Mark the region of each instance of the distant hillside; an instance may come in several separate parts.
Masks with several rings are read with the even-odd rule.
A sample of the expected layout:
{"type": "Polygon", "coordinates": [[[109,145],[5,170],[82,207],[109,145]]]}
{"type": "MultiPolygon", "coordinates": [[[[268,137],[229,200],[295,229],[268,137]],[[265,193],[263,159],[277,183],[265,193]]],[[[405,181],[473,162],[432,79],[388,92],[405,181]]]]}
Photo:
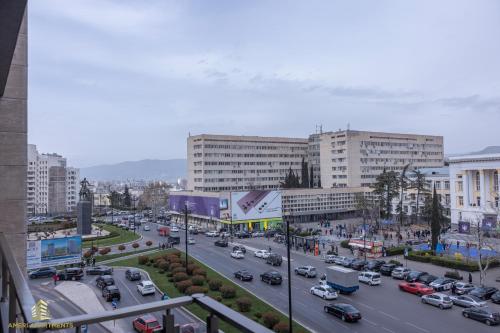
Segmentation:
{"type": "Polygon", "coordinates": [[[186,178],[187,163],[185,159],[157,160],[151,160],[134,161],[129,161],[116,164],[94,166],[80,169],[80,178],[86,177],[90,180],[104,181],[133,179],[138,180],[163,180],[173,182],[177,181],[178,178],[186,178]]]}

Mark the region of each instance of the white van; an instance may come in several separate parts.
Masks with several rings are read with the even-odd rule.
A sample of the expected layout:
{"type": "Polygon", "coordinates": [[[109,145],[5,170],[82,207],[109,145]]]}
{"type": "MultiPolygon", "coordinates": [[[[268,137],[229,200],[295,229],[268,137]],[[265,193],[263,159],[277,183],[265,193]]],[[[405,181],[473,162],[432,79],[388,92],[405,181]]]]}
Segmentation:
{"type": "Polygon", "coordinates": [[[375,285],[380,285],[381,283],[381,276],[379,273],[375,272],[365,271],[366,272],[361,272],[358,277],[359,282],[361,282],[369,284],[370,286],[375,285]]]}

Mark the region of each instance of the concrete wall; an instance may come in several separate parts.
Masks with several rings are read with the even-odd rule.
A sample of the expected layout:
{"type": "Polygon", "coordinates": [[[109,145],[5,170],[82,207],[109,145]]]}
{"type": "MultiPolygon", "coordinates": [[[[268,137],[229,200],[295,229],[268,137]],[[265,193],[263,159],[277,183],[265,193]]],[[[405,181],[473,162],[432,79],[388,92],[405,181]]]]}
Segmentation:
{"type": "Polygon", "coordinates": [[[4,95],[0,99],[0,232],[6,233],[11,246],[22,269],[26,266],[26,225],[25,221],[26,211],[27,148],[27,19],[25,14],[18,38],[16,48],[10,70],[4,95]]]}

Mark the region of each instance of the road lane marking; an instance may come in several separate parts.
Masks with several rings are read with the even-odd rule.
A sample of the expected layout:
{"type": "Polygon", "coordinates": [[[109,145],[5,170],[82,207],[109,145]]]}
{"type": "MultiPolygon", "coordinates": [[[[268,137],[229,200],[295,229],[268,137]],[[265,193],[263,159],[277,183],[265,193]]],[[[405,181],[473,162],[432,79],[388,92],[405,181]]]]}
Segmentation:
{"type": "Polygon", "coordinates": [[[386,312],[381,311],[379,310],[378,312],[394,320],[399,320],[398,318],[386,313],[386,312]]]}
{"type": "Polygon", "coordinates": [[[378,324],[365,318],[363,318],[363,321],[367,322],[375,326],[378,326],[378,324]]]}
{"type": "Polygon", "coordinates": [[[358,304],[367,308],[371,310],[374,310],[374,307],[368,305],[360,302],[358,302],[358,304]]]}
{"type": "Polygon", "coordinates": [[[381,328],[388,332],[392,333],[396,333],[396,332],[387,328],[382,326],[381,328]]]}
{"type": "Polygon", "coordinates": [[[406,324],[415,328],[424,332],[429,333],[430,333],[430,331],[426,329],[420,327],[409,322],[405,322],[406,324]]]}

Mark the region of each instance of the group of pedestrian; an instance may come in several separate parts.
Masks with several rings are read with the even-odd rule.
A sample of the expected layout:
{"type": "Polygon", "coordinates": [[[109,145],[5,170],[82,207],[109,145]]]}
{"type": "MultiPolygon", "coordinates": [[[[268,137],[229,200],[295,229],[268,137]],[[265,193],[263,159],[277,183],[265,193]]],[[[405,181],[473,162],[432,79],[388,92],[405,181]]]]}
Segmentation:
{"type": "Polygon", "coordinates": [[[165,243],[166,242],[159,242],[158,247],[159,250],[163,250],[171,248],[173,248],[173,243],[169,242],[165,243]]]}

